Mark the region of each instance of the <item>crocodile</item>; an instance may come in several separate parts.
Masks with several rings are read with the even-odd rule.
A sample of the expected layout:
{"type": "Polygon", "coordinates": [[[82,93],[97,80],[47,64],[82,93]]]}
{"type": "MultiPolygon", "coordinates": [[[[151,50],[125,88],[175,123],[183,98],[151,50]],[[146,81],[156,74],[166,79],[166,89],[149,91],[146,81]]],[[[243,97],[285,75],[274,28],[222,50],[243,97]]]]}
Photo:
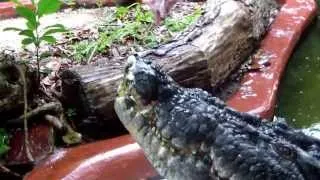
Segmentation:
{"type": "Polygon", "coordinates": [[[237,111],[228,106],[220,99],[199,88],[185,88],[180,86],[169,76],[158,67],[149,61],[135,55],[129,57],[124,71],[124,75],[119,86],[114,106],[119,119],[133,137],[142,148],[147,158],[162,177],[171,180],[208,180],[212,179],[235,180],[268,179],[272,180],[295,179],[307,179],[311,180],[320,179],[320,139],[304,134],[301,130],[291,127],[284,121],[269,121],[247,113],[237,111]]]}

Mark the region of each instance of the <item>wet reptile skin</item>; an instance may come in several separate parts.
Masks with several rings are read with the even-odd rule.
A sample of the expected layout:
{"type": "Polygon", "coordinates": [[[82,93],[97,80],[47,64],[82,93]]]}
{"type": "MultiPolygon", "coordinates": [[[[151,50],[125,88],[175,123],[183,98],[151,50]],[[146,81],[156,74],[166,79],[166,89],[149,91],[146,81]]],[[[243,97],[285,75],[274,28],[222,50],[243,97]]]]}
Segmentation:
{"type": "Polygon", "coordinates": [[[116,112],[123,124],[144,150],[146,156],[160,174],[170,180],[238,179],[243,180],[257,179],[261,180],[266,179],[274,180],[279,179],[320,179],[320,140],[307,136],[300,131],[292,128],[283,122],[268,122],[251,115],[234,111],[218,99],[199,89],[189,89],[180,87],[167,75],[151,65],[135,56],[131,56],[128,60],[123,79],[119,87],[115,105],[116,112]]]}

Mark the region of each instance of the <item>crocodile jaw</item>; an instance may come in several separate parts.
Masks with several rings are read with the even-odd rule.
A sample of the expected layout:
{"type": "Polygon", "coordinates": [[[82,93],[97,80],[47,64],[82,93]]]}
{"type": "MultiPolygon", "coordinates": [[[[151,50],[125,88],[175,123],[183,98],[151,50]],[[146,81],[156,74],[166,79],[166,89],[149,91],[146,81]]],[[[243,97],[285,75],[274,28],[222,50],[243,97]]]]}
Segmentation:
{"type": "Polygon", "coordinates": [[[118,94],[115,100],[114,108],[119,118],[130,133],[134,136],[140,133],[141,127],[147,127],[146,120],[142,117],[149,115],[152,111],[152,104],[143,104],[144,101],[137,91],[135,75],[136,71],[141,69],[145,72],[152,74],[153,73],[151,68],[142,63],[139,64],[134,56],[129,56],[125,70],[124,77],[120,84],[118,90],[118,94]]]}
{"type": "Polygon", "coordinates": [[[122,80],[118,89],[118,94],[115,100],[114,107],[117,115],[122,123],[125,127],[130,133],[137,142],[142,147],[147,158],[151,163],[158,171],[161,175],[168,174],[164,171],[168,170],[156,159],[161,157],[167,160],[166,157],[169,157],[169,154],[165,148],[161,147],[161,142],[157,139],[155,134],[152,130],[149,123],[150,119],[154,119],[154,113],[154,107],[152,103],[147,105],[143,104],[141,98],[135,90],[134,83],[135,79],[133,73],[135,70],[136,61],[134,57],[129,57],[124,76],[123,80],[122,80]]]}
{"type": "Polygon", "coordinates": [[[114,106],[116,113],[121,121],[126,121],[122,124],[128,129],[131,134],[132,131],[132,134],[136,134],[136,129],[138,128],[135,128],[134,123],[130,122],[129,120],[133,119],[136,113],[133,107],[128,107],[127,103],[126,102],[128,101],[127,97],[122,96],[116,98],[114,106]]]}

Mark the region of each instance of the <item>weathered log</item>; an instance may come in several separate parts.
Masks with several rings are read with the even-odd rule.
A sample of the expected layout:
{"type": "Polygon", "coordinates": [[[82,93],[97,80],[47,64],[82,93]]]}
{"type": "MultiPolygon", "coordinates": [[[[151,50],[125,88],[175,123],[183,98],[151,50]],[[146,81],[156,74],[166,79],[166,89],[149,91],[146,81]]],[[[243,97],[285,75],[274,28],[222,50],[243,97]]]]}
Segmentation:
{"type": "MultiPolygon", "coordinates": [[[[162,69],[170,74],[177,82],[186,87],[198,87],[210,90],[225,80],[227,76],[247,58],[261,39],[267,30],[277,10],[277,3],[273,0],[208,0],[206,6],[205,11],[196,23],[170,42],[154,49],[139,53],[139,56],[146,58],[159,65],[162,69]]],[[[124,65],[122,61],[102,67],[98,67],[90,66],[69,70],[62,73],[62,93],[67,103],[76,105],[80,113],[87,114],[96,114],[102,119],[111,120],[116,118],[113,108],[113,102],[124,65]]],[[[109,126],[114,121],[108,121],[109,126]]]]}
{"type": "Polygon", "coordinates": [[[11,118],[16,115],[16,111],[22,110],[24,101],[23,96],[23,89],[24,87],[22,74],[26,78],[27,86],[27,93],[32,94],[30,93],[32,86],[32,82],[31,84],[33,73],[29,71],[28,67],[24,64],[20,64],[16,61],[14,56],[10,52],[2,51],[0,54],[0,116],[4,119],[11,118]]]}

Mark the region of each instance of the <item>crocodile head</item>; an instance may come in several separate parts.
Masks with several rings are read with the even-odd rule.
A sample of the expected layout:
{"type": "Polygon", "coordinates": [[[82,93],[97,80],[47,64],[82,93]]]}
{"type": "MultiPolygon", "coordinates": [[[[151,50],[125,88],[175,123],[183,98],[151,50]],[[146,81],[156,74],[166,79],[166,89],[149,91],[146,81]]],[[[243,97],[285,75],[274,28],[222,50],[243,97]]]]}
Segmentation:
{"type": "Polygon", "coordinates": [[[128,60],[123,79],[120,84],[115,102],[115,110],[120,120],[143,149],[148,159],[161,175],[171,180],[176,179],[276,179],[318,179],[320,175],[320,141],[305,135],[298,130],[293,129],[282,123],[276,123],[262,122],[259,118],[232,110],[216,98],[199,89],[188,89],[180,87],[168,76],[150,63],[132,55],[128,60]]]}
{"type": "Polygon", "coordinates": [[[145,127],[150,124],[149,119],[154,119],[153,115],[153,102],[157,100],[158,96],[158,87],[161,82],[166,80],[156,71],[156,69],[150,66],[150,62],[145,61],[135,56],[130,56],[128,59],[127,64],[124,71],[124,75],[123,79],[119,85],[118,92],[115,104],[115,109],[117,114],[124,125],[129,131],[133,136],[139,134],[138,130],[145,127]]]}
{"type": "MultiPolygon", "coordinates": [[[[206,180],[209,176],[210,165],[204,157],[201,161],[196,162],[197,158],[193,156],[187,157],[190,154],[195,154],[199,144],[194,141],[187,141],[191,139],[190,132],[195,130],[195,128],[185,131],[181,131],[169,126],[170,123],[168,118],[169,109],[175,109],[174,104],[162,108],[159,102],[170,102],[166,101],[179,92],[179,86],[174,82],[172,78],[164,74],[159,68],[154,66],[149,62],[134,56],[130,56],[124,71],[124,76],[118,88],[118,94],[115,101],[115,110],[120,120],[134,138],[143,149],[147,158],[160,174],[170,179],[193,179],[198,178],[206,180]],[[193,170],[193,164],[197,164],[198,170],[193,170]],[[175,131],[180,135],[174,135],[175,131]]],[[[180,128],[184,129],[183,126],[188,124],[183,124],[180,128]]]]}
{"type": "Polygon", "coordinates": [[[117,97],[115,101],[115,109],[118,116],[124,125],[135,138],[139,142],[143,143],[145,138],[139,135],[148,131],[153,131],[155,124],[155,105],[159,99],[164,99],[169,96],[171,92],[173,92],[175,88],[175,84],[173,80],[160,71],[157,67],[153,66],[150,61],[147,61],[136,56],[130,56],[128,59],[127,64],[124,71],[124,76],[118,88],[117,97]]]}

